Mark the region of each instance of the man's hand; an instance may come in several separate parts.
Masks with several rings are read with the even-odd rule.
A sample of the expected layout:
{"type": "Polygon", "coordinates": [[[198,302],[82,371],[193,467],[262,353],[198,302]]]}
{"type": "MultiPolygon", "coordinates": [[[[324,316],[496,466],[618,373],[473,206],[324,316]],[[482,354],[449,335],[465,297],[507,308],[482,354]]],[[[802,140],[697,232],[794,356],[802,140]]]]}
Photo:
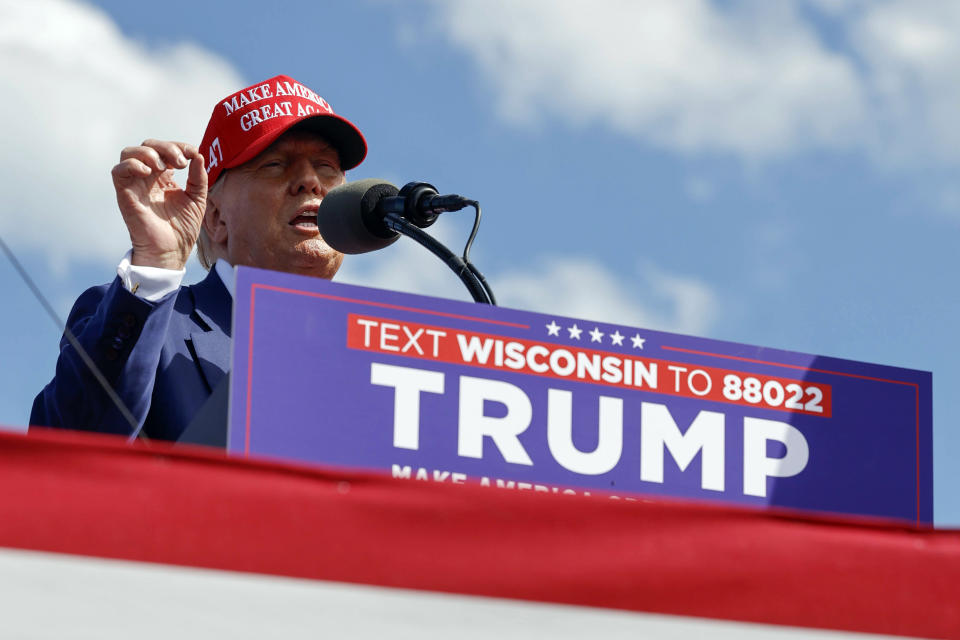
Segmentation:
{"type": "Polygon", "coordinates": [[[148,139],[141,146],[127,147],[121,153],[120,162],[111,170],[119,207],[129,232],[133,248],[131,264],[182,270],[197,239],[206,207],[207,179],[203,158],[196,147],[185,143],[148,139]],[[173,179],[173,170],[186,167],[190,164],[185,188],[181,189],[173,179]]]}

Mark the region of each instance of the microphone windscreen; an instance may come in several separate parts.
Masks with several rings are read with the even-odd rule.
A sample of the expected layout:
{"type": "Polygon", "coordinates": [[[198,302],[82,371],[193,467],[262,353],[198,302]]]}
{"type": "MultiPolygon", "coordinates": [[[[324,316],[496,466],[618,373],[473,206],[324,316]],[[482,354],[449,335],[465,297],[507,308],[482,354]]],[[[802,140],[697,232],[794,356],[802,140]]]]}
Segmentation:
{"type": "Polygon", "coordinates": [[[395,242],[400,235],[385,226],[381,214],[377,212],[377,204],[384,198],[398,195],[399,191],[396,186],[380,179],[372,178],[343,184],[329,191],[320,204],[317,223],[322,236],[329,245],[342,253],[355,254],[378,250],[395,242]]]}

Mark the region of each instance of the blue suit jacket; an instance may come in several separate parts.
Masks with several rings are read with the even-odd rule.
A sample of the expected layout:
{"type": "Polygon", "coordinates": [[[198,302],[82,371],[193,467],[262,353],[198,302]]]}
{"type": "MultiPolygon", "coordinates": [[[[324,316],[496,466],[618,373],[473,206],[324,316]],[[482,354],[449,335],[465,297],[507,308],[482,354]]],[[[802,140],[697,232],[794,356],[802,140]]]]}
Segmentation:
{"type": "MultiPolygon", "coordinates": [[[[215,271],[211,270],[204,280],[194,286],[185,286],[156,302],[145,301],[128,292],[117,277],[112,284],[89,288],[77,300],[66,323],[149,437],[176,440],[229,369],[232,298],[215,271]]],[[[54,378],[35,399],[30,419],[30,425],[130,434],[131,428],[67,340],[63,338],[54,378]]]]}

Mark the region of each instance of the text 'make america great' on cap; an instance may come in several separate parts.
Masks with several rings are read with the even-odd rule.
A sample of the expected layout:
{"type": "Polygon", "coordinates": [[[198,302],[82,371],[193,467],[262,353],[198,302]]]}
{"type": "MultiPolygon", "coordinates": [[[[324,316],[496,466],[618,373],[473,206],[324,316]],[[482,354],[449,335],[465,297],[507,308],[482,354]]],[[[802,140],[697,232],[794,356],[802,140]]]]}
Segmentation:
{"type": "Polygon", "coordinates": [[[241,165],[259,154],[287,130],[300,123],[318,133],[338,150],[342,170],[352,169],[361,163],[367,152],[367,146],[363,135],[355,125],[335,113],[328,103],[315,92],[288,76],[279,75],[241,90],[219,101],[212,114],[200,146],[200,152],[204,157],[211,186],[223,170],[241,165]]]}

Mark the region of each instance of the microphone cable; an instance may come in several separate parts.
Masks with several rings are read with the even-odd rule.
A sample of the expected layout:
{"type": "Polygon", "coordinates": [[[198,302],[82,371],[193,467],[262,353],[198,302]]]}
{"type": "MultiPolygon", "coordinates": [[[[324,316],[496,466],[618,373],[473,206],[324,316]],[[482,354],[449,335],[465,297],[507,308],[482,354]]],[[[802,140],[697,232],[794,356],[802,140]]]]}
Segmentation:
{"type": "Polygon", "coordinates": [[[60,318],[54,309],[0,235],[0,247],[22,279],[57,327],[61,330],[66,338],[125,420],[131,427],[130,441],[138,438],[146,442],[150,439],[143,433],[135,418],[72,332],[60,318]]]}
{"type": "Polygon", "coordinates": [[[473,264],[469,259],[469,252],[471,248],[478,231],[481,217],[481,209],[477,200],[470,200],[466,202],[468,206],[472,206],[475,210],[475,218],[471,233],[468,238],[463,252],[462,259],[464,263],[470,271],[479,281],[486,293],[492,305],[497,305],[496,299],[490,286],[482,274],[473,264]]]}

